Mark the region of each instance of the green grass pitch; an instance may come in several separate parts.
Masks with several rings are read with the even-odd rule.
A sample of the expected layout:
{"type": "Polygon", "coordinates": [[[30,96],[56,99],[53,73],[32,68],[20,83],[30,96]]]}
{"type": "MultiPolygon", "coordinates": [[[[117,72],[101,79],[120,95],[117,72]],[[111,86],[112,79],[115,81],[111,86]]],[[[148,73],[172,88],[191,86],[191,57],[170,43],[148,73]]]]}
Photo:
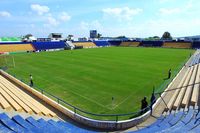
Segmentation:
{"type": "Polygon", "coordinates": [[[25,79],[27,83],[29,80],[29,74],[32,74],[34,82],[37,86],[63,99],[69,103],[87,111],[101,114],[124,113],[133,112],[139,110],[141,99],[146,95],[149,101],[154,84],[157,87],[162,84],[167,76],[168,69],[171,68],[173,74],[188,57],[193,50],[188,50],[157,48],[141,48],[119,47],[111,47],[107,48],[84,49],[69,51],[47,52],[24,54],[15,54],[14,56],[16,67],[8,69],[8,72],[14,74],[19,78],[25,79]],[[112,97],[114,97],[113,103],[112,101],[112,97]]]}

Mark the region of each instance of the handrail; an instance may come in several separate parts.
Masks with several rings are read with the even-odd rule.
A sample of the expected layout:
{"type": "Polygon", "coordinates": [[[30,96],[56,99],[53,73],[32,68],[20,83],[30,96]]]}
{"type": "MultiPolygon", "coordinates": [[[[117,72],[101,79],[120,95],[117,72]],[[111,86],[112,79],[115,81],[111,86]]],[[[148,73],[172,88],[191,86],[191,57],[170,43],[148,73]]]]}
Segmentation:
{"type": "MultiPolygon", "coordinates": [[[[79,114],[80,115],[77,111],[81,111],[80,112],[85,114],[94,116],[109,117],[115,117],[115,121],[118,121],[119,118],[118,117],[122,116],[126,116],[137,115],[137,116],[141,114],[141,112],[146,111],[150,109],[152,105],[148,105],[147,107],[142,110],[137,111],[133,112],[118,114],[98,114],[86,111],[79,108],[71,104],[56,96],[48,92],[47,91],[37,87],[38,86],[34,85],[34,88],[38,90],[39,90],[42,95],[46,95],[45,94],[50,96],[56,99],[57,103],[60,104],[61,104],[61,102],[65,104],[65,105],[70,107],[73,108],[75,114],[79,114]]],[[[20,81],[28,85],[24,80],[20,79],[20,81]]],[[[91,118],[93,117],[83,116],[89,118],[89,119],[93,119],[95,118],[91,118]]],[[[11,75],[15,77],[16,78],[17,78],[16,76],[9,73],[11,75]]],[[[106,121],[111,121],[109,120],[103,120],[106,121]]],[[[156,100],[156,98],[154,102],[155,104],[156,100]]],[[[97,119],[95,119],[95,120],[99,120],[97,119]]]]}

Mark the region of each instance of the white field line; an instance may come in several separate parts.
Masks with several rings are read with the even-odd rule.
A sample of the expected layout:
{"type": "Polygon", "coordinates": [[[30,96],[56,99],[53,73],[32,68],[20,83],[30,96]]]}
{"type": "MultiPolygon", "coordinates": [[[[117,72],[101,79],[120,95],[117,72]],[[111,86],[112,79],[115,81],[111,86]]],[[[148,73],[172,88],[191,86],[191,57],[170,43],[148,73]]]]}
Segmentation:
{"type": "Polygon", "coordinates": [[[131,94],[123,100],[117,104],[113,105],[115,106],[110,108],[113,110],[115,109],[122,104],[132,96],[132,94],[131,94]]]}
{"type": "MultiPolygon", "coordinates": [[[[84,96],[72,90],[67,90],[75,94],[76,95],[77,95],[85,99],[98,105],[102,107],[110,110],[113,110],[109,108],[102,104],[97,102],[94,100],[84,96]]],[[[53,86],[57,86],[63,88],[65,87],[59,84],[55,84],[51,83],[53,86]]],[[[49,82],[48,80],[41,78],[41,79],[46,81],[49,82]]],[[[40,77],[39,76],[39,78],[40,78],[40,77]]]]}

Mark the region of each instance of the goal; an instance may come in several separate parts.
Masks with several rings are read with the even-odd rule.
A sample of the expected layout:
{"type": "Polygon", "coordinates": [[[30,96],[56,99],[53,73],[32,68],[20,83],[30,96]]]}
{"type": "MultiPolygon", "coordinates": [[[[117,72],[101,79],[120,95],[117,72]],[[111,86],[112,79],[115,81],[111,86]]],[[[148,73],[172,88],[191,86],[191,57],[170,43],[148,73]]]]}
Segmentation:
{"type": "Polygon", "coordinates": [[[15,67],[15,63],[14,58],[12,55],[0,55],[0,69],[14,68],[15,67]]]}

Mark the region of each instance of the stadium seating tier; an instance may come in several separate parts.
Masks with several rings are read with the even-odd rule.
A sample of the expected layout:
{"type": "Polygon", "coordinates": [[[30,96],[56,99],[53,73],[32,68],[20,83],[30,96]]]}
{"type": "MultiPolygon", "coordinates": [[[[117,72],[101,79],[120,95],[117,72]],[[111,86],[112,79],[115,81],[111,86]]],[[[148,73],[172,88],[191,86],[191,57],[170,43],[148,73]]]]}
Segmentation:
{"type": "Polygon", "coordinates": [[[32,45],[30,44],[2,44],[4,45],[0,45],[0,52],[17,52],[30,51],[34,51],[34,49],[32,45]]]}

